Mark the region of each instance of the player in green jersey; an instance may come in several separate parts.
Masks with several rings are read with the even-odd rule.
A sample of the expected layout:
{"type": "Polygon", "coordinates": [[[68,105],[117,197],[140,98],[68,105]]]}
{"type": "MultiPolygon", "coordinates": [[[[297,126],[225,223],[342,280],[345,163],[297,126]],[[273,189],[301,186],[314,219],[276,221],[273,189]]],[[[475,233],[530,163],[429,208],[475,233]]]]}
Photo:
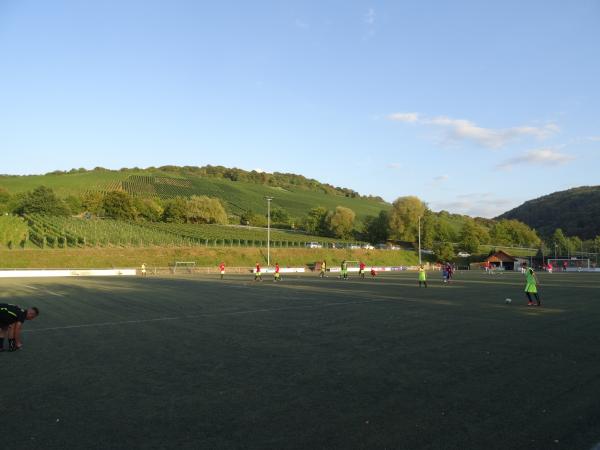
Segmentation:
{"type": "Polygon", "coordinates": [[[523,262],[522,266],[525,271],[526,284],[525,287],[525,292],[528,299],[528,306],[534,306],[532,295],[534,296],[537,303],[537,306],[541,306],[541,301],[538,292],[537,286],[539,282],[533,270],[531,267],[527,267],[527,263],[523,262]]]}

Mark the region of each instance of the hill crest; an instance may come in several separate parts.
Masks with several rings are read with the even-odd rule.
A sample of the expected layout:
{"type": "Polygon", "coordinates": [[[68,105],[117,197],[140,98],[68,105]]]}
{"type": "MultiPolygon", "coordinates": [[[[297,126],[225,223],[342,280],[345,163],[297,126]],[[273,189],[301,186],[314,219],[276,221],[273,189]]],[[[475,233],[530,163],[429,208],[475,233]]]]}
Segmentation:
{"type": "Polygon", "coordinates": [[[539,232],[542,236],[550,236],[557,228],[561,228],[567,236],[578,236],[583,239],[591,239],[600,234],[600,186],[583,186],[556,192],[534,199],[525,202],[521,205],[502,214],[494,219],[515,219],[525,223],[539,232]]]}

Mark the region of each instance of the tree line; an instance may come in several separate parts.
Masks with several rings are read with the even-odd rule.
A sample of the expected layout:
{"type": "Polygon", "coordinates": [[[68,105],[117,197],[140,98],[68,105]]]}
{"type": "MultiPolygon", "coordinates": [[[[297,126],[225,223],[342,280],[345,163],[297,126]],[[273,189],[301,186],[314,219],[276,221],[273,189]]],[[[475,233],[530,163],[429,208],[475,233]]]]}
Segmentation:
{"type": "MultiPolygon", "coordinates": [[[[208,165],[204,166],[182,166],[166,165],[158,167],[150,167],[143,169],[137,167],[131,168],[124,168],[117,170],[122,172],[131,171],[160,171],[185,176],[196,176],[227,179],[233,181],[239,181],[267,185],[272,187],[293,188],[321,192],[326,194],[337,195],[353,198],[364,198],[384,202],[380,196],[362,195],[356,191],[348,188],[335,186],[302,176],[297,174],[277,172],[270,173],[256,170],[248,171],[242,169],[208,165]]],[[[107,172],[112,170],[101,167],[96,167],[89,171],[84,168],[72,169],[68,171],[62,171],[58,170],[47,173],[46,175],[59,175],[92,172],[107,172]]]]}
{"type": "MultiPolygon", "coordinates": [[[[418,197],[407,196],[396,199],[389,209],[381,210],[377,216],[370,216],[362,221],[357,220],[355,212],[350,208],[339,206],[332,210],[319,206],[311,209],[301,218],[291,217],[283,207],[275,206],[271,211],[271,226],[278,228],[296,228],[318,236],[362,240],[374,243],[398,242],[416,246],[420,226],[422,248],[433,250],[439,259],[450,260],[455,256],[457,250],[477,254],[481,245],[526,247],[538,249],[547,256],[555,254],[559,256],[572,255],[584,251],[600,251],[600,236],[584,242],[578,236],[568,236],[560,229],[556,229],[552,235],[541,238],[536,231],[520,221],[512,219],[493,220],[432,211],[418,197]]],[[[119,220],[182,223],[230,224],[234,223],[262,227],[267,226],[267,215],[249,210],[238,216],[229,216],[220,199],[205,196],[178,197],[171,199],[133,197],[125,191],[111,191],[107,192],[91,191],[79,196],[71,196],[61,199],[49,188],[41,186],[31,191],[13,195],[0,187],[0,212],[23,215],[35,213],[62,216],[85,213],[119,220]]]]}
{"type": "Polygon", "coordinates": [[[30,191],[12,196],[5,190],[0,187],[0,211],[19,215],[38,214],[64,216],[86,213],[101,217],[130,221],[140,220],[172,222],[177,223],[195,223],[224,224],[228,222],[227,214],[220,200],[206,196],[192,196],[188,198],[179,197],[167,200],[135,197],[124,191],[111,191],[107,192],[91,191],[79,196],[69,196],[64,199],[58,197],[51,188],[40,186],[30,191]]]}

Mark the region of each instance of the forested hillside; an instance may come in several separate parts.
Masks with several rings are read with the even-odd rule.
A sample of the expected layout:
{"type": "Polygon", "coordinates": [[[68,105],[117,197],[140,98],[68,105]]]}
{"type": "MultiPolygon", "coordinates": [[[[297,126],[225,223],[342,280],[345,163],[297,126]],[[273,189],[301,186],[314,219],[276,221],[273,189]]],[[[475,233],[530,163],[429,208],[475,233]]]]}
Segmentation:
{"type": "MultiPolygon", "coordinates": [[[[76,169],[29,176],[0,176],[0,213],[7,214],[0,240],[10,247],[34,245],[42,248],[111,245],[137,246],[156,245],[262,245],[264,232],[250,235],[243,234],[239,226],[267,227],[267,197],[270,198],[270,226],[305,235],[291,235],[271,236],[281,246],[293,246],[316,237],[334,239],[348,243],[359,241],[408,247],[416,244],[420,233],[423,248],[434,251],[441,260],[451,260],[458,250],[473,253],[496,246],[512,246],[538,248],[541,242],[536,232],[517,220],[490,220],[430,210],[425,202],[414,196],[399,197],[391,205],[378,197],[362,196],[350,189],[338,188],[294,174],[269,174],[216,167],[184,167],[166,166],[161,168],[108,170],[99,167],[93,170],[76,169]],[[13,215],[19,216],[23,222],[18,222],[13,215]]],[[[565,236],[559,247],[570,248],[565,236]]]]}
{"type": "Polygon", "coordinates": [[[582,239],[591,239],[600,234],[600,186],[584,186],[558,192],[528,201],[498,217],[498,219],[515,219],[525,223],[536,230],[543,236],[550,236],[556,229],[561,228],[566,235],[578,236],[582,239]]]}

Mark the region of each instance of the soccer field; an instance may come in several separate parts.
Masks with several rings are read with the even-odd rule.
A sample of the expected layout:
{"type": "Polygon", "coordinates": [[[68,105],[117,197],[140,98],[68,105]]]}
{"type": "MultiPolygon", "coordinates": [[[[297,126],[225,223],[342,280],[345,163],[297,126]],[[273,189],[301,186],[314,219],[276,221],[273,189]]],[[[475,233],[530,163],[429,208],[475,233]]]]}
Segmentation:
{"type": "Polygon", "coordinates": [[[0,279],[0,301],[41,308],[41,317],[24,325],[24,349],[16,353],[0,352],[2,448],[17,449],[363,449],[589,449],[600,440],[600,274],[575,273],[539,274],[543,307],[526,307],[522,274],[489,275],[461,271],[452,285],[443,285],[438,274],[429,273],[429,287],[418,289],[416,273],[398,273],[365,280],[290,276],[275,284],[270,277],[257,284],[247,276],[229,276],[223,281],[207,276],[151,278],[0,279]]]}

